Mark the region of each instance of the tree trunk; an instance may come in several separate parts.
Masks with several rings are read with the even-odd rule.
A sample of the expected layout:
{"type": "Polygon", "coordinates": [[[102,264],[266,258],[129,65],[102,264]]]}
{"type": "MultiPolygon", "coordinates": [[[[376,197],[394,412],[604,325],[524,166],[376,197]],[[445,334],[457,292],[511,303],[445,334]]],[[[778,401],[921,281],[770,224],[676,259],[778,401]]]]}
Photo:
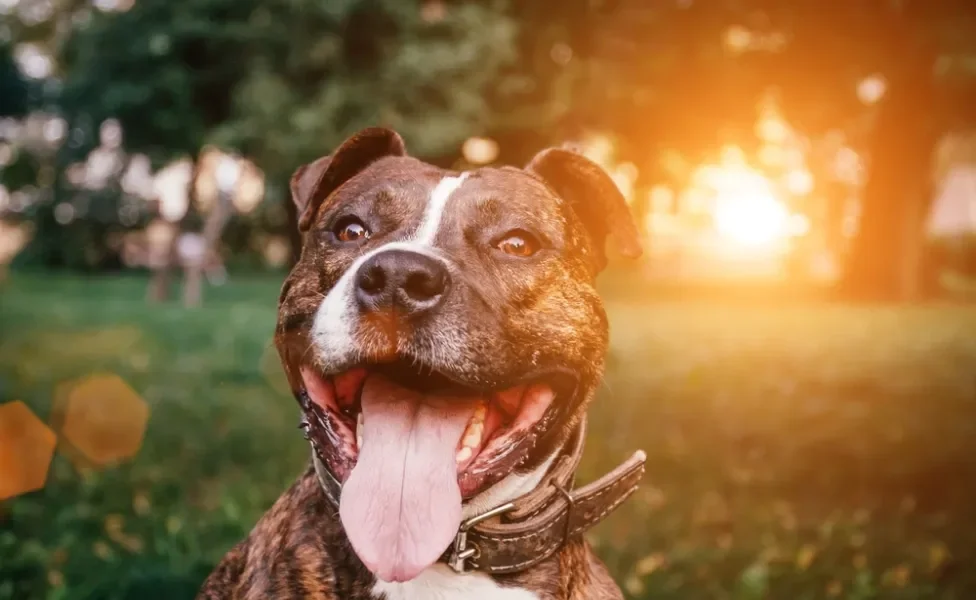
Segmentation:
{"type": "Polygon", "coordinates": [[[150,302],[162,302],[168,300],[173,272],[182,268],[178,251],[178,245],[180,237],[184,230],[183,222],[196,207],[196,181],[199,174],[199,155],[194,160],[192,170],[187,189],[187,212],[181,220],[174,223],[169,224],[172,231],[170,243],[164,263],[152,272],[147,292],[147,296],[150,302]]]}
{"type": "Polygon", "coordinates": [[[185,267],[185,272],[183,302],[186,308],[195,308],[202,304],[203,285],[204,273],[208,266],[219,260],[219,244],[225,227],[231,217],[234,210],[231,195],[220,189],[216,194],[215,201],[210,211],[205,217],[203,229],[201,233],[204,244],[202,254],[185,267]]]}
{"type": "Polygon", "coordinates": [[[864,189],[859,227],[851,244],[840,286],[841,291],[845,296],[862,299],[910,301],[917,298],[924,245],[924,218],[932,196],[932,158],[938,137],[933,117],[935,110],[934,51],[920,52],[905,37],[895,35],[892,48],[900,48],[893,58],[900,59],[888,72],[888,88],[879,108],[868,150],[870,163],[867,182],[864,189]]]}

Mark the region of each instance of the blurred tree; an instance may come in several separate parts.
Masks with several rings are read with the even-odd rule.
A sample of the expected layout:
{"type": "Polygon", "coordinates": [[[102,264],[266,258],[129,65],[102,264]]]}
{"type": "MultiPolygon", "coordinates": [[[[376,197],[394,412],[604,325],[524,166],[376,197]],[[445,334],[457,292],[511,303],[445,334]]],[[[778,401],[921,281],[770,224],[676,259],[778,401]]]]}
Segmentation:
{"type": "Polygon", "coordinates": [[[932,197],[930,161],[938,137],[951,126],[976,119],[976,104],[959,100],[972,98],[976,74],[971,67],[976,51],[976,4],[963,0],[857,0],[827,5],[816,0],[788,1],[643,3],[636,0],[595,1],[586,29],[581,32],[577,53],[591,75],[580,83],[572,120],[625,133],[622,153],[639,165],[646,181],[667,176],[659,169],[662,150],[677,150],[695,162],[730,141],[750,147],[758,97],[775,88],[789,119],[814,138],[834,129],[846,131],[871,158],[858,230],[847,258],[841,290],[852,295],[908,298],[918,293],[923,217],[932,197]],[[887,83],[886,94],[874,108],[861,104],[856,93],[858,82],[875,73],[887,83]]]}
{"type": "MultiPolygon", "coordinates": [[[[493,116],[486,99],[488,89],[506,85],[501,68],[515,61],[514,24],[494,8],[470,3],[406,2],[399,0],[372,0],[337,3],[301,2],[262,3],[252,15],[253,25],[267,32],[267,41],[254,51],[247,74],[237,89],[228,119],[214,130],[212,140],[220,145],[234,147],[255,158],[278,188],[284,190],[293,169],[331,151],[352,132],[370,125],[386,125],[402,133],[412,154],[438,162],[453,159],[465,138],[485,130],[493,116]]],[[[290,211],[294,207],[287,201],[283,206],[290,211]]]]}
{"type": "Polygon", "coordinates": [[[87,151],[94,142],[94,127],[105,118],[117,118],[124,128],[126,150],[149,154],[158,165],[181,154],[195,155],[206,142],[237,150],[254,159],[266,173],[272,197],[281,200],[268,207],[274,223],[284,222],[292,204],[285,199],[288,179],[296,166],[328,152],[352,132],[367,125],[386,124],[402,132],[414,154],[432,159],[455,154],[461,141],[486,127],[490,117],[485,98],[487,84],[498,85],[500,67],[515,60],[514,25],[496,8],[469,3],[407,2],[400,0],[352,0],[324,3],[311,0],[186,0],[176,11],[168,0],[139,0],[126,13],[92,13],[87,23],[76,31],[61,57],[66,78],[61,103],[78,136],[70,142],[73,151],[87,151]]]}
{"type": "Polygon", "coordinates": [[[12,44],[0,42],[0,117],[21,117],[26,114],[28,103],[28,83],[20,71],[14,59],[12,44]]]}
{"type": "Polygon", "coordinates": [[[649,3],[636,0],[566,0],[556,8],[550,3],[431,0],[346,0],[323,3],[310,0],[185,0],[176,11],[168,0],[118,2],[125,10],[99,10],[83,0],[62,3],[48,25],[31,27],[32,35],[65,38],[48,46],[58,51],[59,106],[71,133],[58,159],[58,171],[91,151],[100,122],[113,116],[124,126],[126,151],[150,154],[157,166],[181,154],[195,155],[206,142],[232,148],[254,158],[267,173],[271,201],[256,214],[262,229],[293,233],[286,181],[294,167],[328,151],[350,132],[368,124],[386,124],[402,131],[413,153],[446,165],[455,158],[460,142],[472,134],[488,134],[500,141],[503,162],[525,162],[536,148],[594,129],[617,133],[619,159],[637,164],[643,188],[663,180],[682,186],[685,173],[667,167],[662,158],[679,152],[689,165],[710,157],[726,142],[754,148],[757,100],[773,91],[790,122],[813,138],[838,129],[871,157],[860,228],[849,253],[844,288],[851,293],[892,296],[912,294],[917,282],[922,215],[929,199],[927,164],[935,139],[953,123],[973,117],[976,5],[966,0],[852,0],[827,6],[816,0],[769,0],[649,3]],[[879,103],[865,106],[857,97],[858,82],[874,74],[887,84],[879,103]]]}
{"type": "Polygon", "coordinates": [[[184,154],[194,155],[202,147],[208,131],[227,118],[232,92],[248,70],[249,49],[265,43],[265,32],[248,24],[255,2],[231,0],[194,0],[181,3],[178,11],[166,0],[141,0],[124,12],[88,11],[61,52],[59,61],[65,74],[60,101],[62,110],[74,127],[75,134],[68,144],[69,148],[86,153],[98,143],[97,134],[99,124],[109,118],[116,118],[123,127],[125,147],[128,151],[146,153],[159,165],[184,154]]]}

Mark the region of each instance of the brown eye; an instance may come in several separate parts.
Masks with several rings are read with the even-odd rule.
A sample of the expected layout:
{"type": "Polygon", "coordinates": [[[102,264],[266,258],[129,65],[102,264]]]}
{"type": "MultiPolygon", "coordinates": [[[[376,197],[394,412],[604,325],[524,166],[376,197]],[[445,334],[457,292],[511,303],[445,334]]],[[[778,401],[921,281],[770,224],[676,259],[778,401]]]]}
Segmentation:
{"type": "Polygon", "coordinates": [[[354,217],[346,217],[337,222],[333,231],[337,239],[342,242],[353,242],[366,240],[370,237],[370,232],[364,224],[358,219],[354,217]]]}
{"type": "Polygon", "coordinates": [[[509,233],[496,244],[497,248],[506,254],[518,257],[528,257],[534,255],[539,249],[539,242],[535,237],[524,231],[518,230],[509,233]]]}

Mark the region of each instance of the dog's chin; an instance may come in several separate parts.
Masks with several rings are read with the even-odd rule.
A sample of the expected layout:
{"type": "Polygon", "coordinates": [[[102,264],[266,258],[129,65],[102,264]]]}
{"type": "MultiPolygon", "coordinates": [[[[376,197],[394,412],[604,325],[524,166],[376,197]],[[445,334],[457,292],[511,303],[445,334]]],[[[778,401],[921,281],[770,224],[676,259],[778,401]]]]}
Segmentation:
{"type": "Polygon", "coordinates": [[[524,374],[501,386],[485,387],[466,384],[447,374],[412,361],[402,361],[358,365],[336,374],[324,373],[309,364],[299,367],[303,387],[299,396],[321,458],[340,482],[345,482],[356,466],[362,449],[371,443],[374,435],[382,438],[395,432],[386,430],[387,412],[401,413],[403,419],[414,419],[421,413],[437,414],[439,406],[450,412],[452,408],[468,417],[452,449],[452,458],[456,469],[457,483],[463,499],[469,499],[516,471],[532,463],[541,440],[565,420],[575,399],[577,380],[570,370],[554,369],[524,374]],[[377,414],[376,428],[366,421],[370,412],[377,414]]]}

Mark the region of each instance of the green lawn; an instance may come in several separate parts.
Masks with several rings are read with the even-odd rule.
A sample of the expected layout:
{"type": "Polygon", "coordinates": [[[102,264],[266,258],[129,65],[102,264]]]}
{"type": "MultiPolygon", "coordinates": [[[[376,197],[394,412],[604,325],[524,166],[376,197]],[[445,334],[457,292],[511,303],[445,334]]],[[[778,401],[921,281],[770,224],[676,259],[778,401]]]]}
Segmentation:
{"type": "MultiPolygon", "coordinates": [[[[592,412],[590,438],[581,478],[586,481],[639,447],[649,454],[648,476],[637,495],[589,537],[632,598],[850,598],[976,598],[976,310],[956,307],[894,308],[826,306],[748,307],[741,303],[653,301],[631,296],[608,303],[613,324],[608,379],[592,412]]],[[[178,306],[148,306],[143,300],[146,281],[135,278],[84,279],[14,275],[0,286],[0,401],[23,400],[47,421],[58,384],[94,373],[118,373],[150,405],[151,415],[144,444],[134,460],[107,470],[78,472],[62,452],[55,457],[45,489],[0,505],[0,599],[48,598],[189,598],[216,560],[241,537],[302,468],[309,452],[297,428],[297,407],[283,389],[270,344],[279,279],[242,280],[208,292],[206,307],[189,313],[178,306]]]]}

